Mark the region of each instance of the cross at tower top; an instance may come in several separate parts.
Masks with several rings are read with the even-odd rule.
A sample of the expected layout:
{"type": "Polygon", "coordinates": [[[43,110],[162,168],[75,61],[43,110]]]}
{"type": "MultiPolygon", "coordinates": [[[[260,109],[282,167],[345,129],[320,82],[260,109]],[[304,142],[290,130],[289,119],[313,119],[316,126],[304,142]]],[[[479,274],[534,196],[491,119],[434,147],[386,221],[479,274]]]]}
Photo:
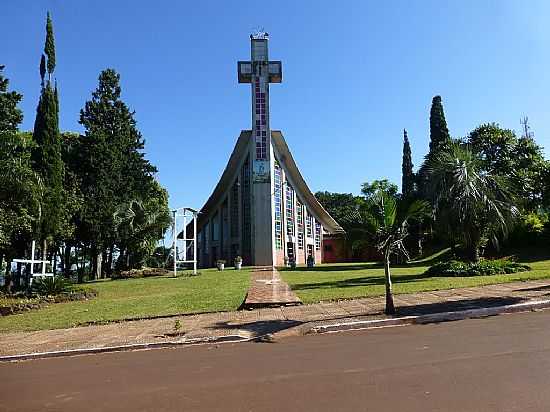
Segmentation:
{"type": "Polygon", "coordinates": [[[258,180],[269,180],[269,165],[259,164],[270,160],[270,141],[271,137],[270,133],[269,116],[269,83],[280,83],[282,80],[282,68],[281,61],[269,61],[268,54],[268,34],[262,31],[260,31],[250,36],[251,46],[251,61],[238,61],[238,79],[239,83],[251,83],[252,89],[252,133],[255,140],[255,145],[254,170],[265,170],[267,175],[265,178],[258,178],[258,180]]]}

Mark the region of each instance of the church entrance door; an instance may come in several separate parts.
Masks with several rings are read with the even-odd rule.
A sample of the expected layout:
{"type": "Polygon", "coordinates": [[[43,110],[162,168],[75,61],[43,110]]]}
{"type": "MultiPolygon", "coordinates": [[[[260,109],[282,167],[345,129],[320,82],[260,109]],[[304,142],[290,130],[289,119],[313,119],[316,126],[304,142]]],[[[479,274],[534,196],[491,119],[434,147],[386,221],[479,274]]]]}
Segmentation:
{"type": "Polygon", "coordinates": [[[288,242],[287,245],[287,256],[289,260],[290,261],[294,260],[294,262],[296,258],[294,248],[294,243],[292,242],[288,242]]]}

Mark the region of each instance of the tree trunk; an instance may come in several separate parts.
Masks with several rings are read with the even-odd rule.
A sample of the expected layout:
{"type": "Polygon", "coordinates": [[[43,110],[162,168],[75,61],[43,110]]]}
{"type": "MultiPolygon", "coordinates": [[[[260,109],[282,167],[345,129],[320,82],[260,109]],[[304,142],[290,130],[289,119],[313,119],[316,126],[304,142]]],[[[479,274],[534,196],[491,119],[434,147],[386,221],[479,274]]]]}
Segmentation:
{"type": "Polygon", "coordinates": [[[95,276],[95,275],[97,271],[97,262],[96,258],[95,258],[97,254],[96,252],[96,248],[95,244],[92,244],[90,248],[91,269],[91,275],[95,276]]]}
{"type": "Polygon", "coordinates": [[[11,293],[13,286],[13,279],[11,273],[11,264],[12,262],[9,256],[6,260],[6,267],[4,279],[5,286],[8,293],[11,293]]]}
{"type": "Polygon", "coordinates": [[[480,250],[479,246],[475,245],[472,247],[471,254],[470,252],[472,262],[477,263],[480,261],[480,250]]]}
{"type": "Polygon", "coordinates": [[[107,270],[107,276],[110,277],[112,276],[113,258],[114,250],[114,246],[115,245],[111,244],[108,251],[107,270]]]}
{"type": "Polygon", "coordinates": [[[103,254],[100,250],[99,253],[98,251],[94,257],[94,258],[96,262],[96,266],[95,264],[96,270],[95,275],[95,279],[100,279],[102,276],[102,262],[103,254]]]}
{"type": "Polygon", "coordinates": [[[94,277],[96,280],[101,278],[102,268],[102,251],[97,249],[99,249],[96,244],[93,244],[91,248],[92,273],[94,277]]]}
{"type": "Polygon", "coordinates": [[[71,275],[71,269],[72,265],[71,260],[71,253],[72,247],[70,243],[65,243],[65,246],[63,256],[63,269],[64,273],[67,277],[71,275]]]}
{"type": "Polygon", "coordinates": [[[392,285],[390,267],[390,254],[387,252],[385,252],[384,257],[385,282],[385,290],[386,304],[385,313],[391,315],[395,314],[395,309],[393,300],[392,285]]]}
{"type": "Polygon", "coordinates": [[[43,240],[42,249],[42,260],[47,260],[47,240],[45,239],[43,240]]]}
{"type": "Polygon", "coordinates": [[[57,259],[58,249],[59,248],[55,247],[53,252],[52,259],[52,273],[55,275],[57,275],[56,264],[57,263],[56,261],[57,259]]]}

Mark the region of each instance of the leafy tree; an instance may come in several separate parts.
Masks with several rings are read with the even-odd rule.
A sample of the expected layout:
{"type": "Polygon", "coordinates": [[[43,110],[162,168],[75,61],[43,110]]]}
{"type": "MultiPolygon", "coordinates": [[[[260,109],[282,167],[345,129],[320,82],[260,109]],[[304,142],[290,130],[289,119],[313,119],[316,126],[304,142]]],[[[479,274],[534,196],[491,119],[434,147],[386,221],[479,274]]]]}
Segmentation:
{"type": "Polygon", "coordinates": [[[438,95],[433,97],[430,115],[430,154],[436,151],[440,146],[450,142],[450,137],[443,108],[441,96],[438,95]]]}
{"type": "Polygon", "coordinates": [[[5,67],[6,66],[0,65],[0,133],[5,134],[14,134],[18,129],[18,125],[23,121],[23,115],[20,109],[17,107],[22,98],[22,95],[14,91],[8,92],[9,81],[2,73],[5,67]]]}
{"type": "Polygon", "coordinates": [[[475,152],[479,154],[483,168],[492,174],[501,175],[508,175],[513,169],[514,160],[513,155],[514,149],[517,144],[517,138],[513,130],[500,128],[495,122],[481,125],[472,131],[467,138],[467,141],[475,152]]]}
{"type": "Polygon", "coordinates": [[[405,198],[410,198],[414,195],[415,191],[415,175],[413,171],[413,167],[411,149],[406,130],[404,130],[403,154],[402,163],[402,193],[405,198]]]}
{"type": "Polygon", "coordinates": [[[518,139],[512,130],[502,128],[495,123],[481,125],[472,131],[466,139],[472,148],[480,157],[483,169],[493,175],[505,176],[509,179],[518,198],[527,211],[534,211],[542,205],[544,193],[544,174],[548,166],[541,147],[536,144],[532,136],[523,136],[518,139]]]}
{"type": "Polygon", "coordinates": [[[461,242],[470,260],[476,262],[480,260],[480,249],[490,240],[497,246],[500,239],[506,237],[518,214],[509,182],[505,177],[491,174],[485,171],[483,160],[469,146],[453,143],[445,150],[440,151],[428,161],[427,168],[429,183],[429,191],[433,205],[435,206],[437,223],[442,232],[451,234],[453,239],[461,242]]]}
{"type": "Polygon", "coordinates": [[[362,201],[361,197],[345,193],[335,193],[326,191],[322,192],[320,191],[314,194],[317,199],[327,211],[347,232],[350,228],[346,226],[348,216],[357,210],[362,201]]]}
{"type": "Polygon", "coordinates": [[[64,198],[63,206],[60,210],[60,225],[57,232],[56,241],[58,247],[62,247],[64,252],[61,256],[62,271],[66,272],[70,269],[71,263],[71,249],[80,244],[78,229],[81,221],[80,217],[84,199],[81,188],[82,179],[80,175],[82,171],[80,167],[82,147],[82,139],[78,133],[72,132],[61,132],[61,152],[65,170],[63,186],[64,198]]]}
{"type": "Polygon", "coordinates": [[[25,240],[29,238],[35,220],[38,213],[38,201],[37,196],[40,182],[32,169],[30,157],[32,142],[28,135],[18,133],[18,126],[23,118],[21,110],[17,107],[22,98],[20,94],[8,90],[9,81],[3,75],[4,66],[0,66],[0,269],[5,258],[8,263],[6,270],[6,283],[10,288],[11,282],[10,277],[9,264],[16,255],[24,252],[25,240]]]}
{"type": "Polygon", "coordinates": [[[114,219],[116,211],[121,205],[134,200],[143,201],[149,193],[154,181],[153,174],[157,170],[143,156],[144,141],[136,126],[134,115],[121,99],[120,77],[112,68],[101,72],[97,89],[92,94],[92,99],[86,103],[80,114],[80,122],[85,128],[80,166],[82,179],[82,192],[86,200],[82,210],[82,235],[85,241],[91,244],[93,256],[93,265],[97,277],[101,272],[102,251],[108,248],[111,259],[114,245],[118,235],[114,219]]]}
{"type": "Polygon", "coordinates": [[[392,197],[396,197],[398,193],[398,186],[387,179],[383,179],[379,180],[374,180],[372,183],[366,182],[362,184],[361,192],[367,201],[373,197],[377,192],[381,191],[387,194],[392,197]]]}
{"type": "Polygon", "coordinates": [[[529,211],[534,211],[544,205],[544,198],[546,190],[545,178],[550,167],[550,162],[545,160],[542,147],[538,146],[535,142],[533,138],[521,136],[518,140],[513,152],[514,166],[515,173],[512,175],[514,183],[514,189],[524,206],[529,211]]]}
{"type": "Polygon", "coordinates": [[[385,279],[385,290],[386,304],[385,313],[394,315],[395,309],[393,300],[392,283],[390,265],[391,256],[403,254],[408,260],[409,256],[403,242],[409,233],[409,226],[412,221],[419,221],[430,214],[430,205],[426,201],[418,200],[411,202],[399,199],[383,190],[377,190],[355,214],[349,216],[350,220],[355,223],[354,235],[372,242],[383,255],[385,279]]]}

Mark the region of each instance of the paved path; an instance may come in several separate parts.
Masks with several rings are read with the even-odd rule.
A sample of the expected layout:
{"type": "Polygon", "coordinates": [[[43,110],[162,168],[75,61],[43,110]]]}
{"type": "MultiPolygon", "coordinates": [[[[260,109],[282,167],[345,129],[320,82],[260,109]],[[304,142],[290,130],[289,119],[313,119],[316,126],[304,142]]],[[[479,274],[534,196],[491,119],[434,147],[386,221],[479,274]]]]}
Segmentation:
{"type": "Polygon", "coordinates": [[[291,289],[287,283],[282,279],[278,271],[272,268],[266,268],[254,271],[251,275],[251,280],[244,306],[246,308],[293,305],[301,304],[300,300],[291,289]]]}
{"type": "Polygon", "coordinates": [[[290,338],[274,344],[234,344],[106,354],[1,364],[2,392],[0,410],[5,411],[264,411],[397,411],[420,412],[430,411],[529,412],[550,411],[550,327],[550,311],[544,311],[406,328],[387,328],[368,331],[290,338]]]}
{"type": "MultiPolygon", "coordinates": [[[[11,355],[71,349],[79,349],[130,344],[165,342],[217,336],[238,335],[245,337],[259,337],[269,333],[288,334],[299,334],[303,329],[321,324],[327,324],[348,321],[386,318],[382,313],[384,306],[384,297],[376,297],[296,306],[287,306],[240,311],[180,316],[65,329],[0,334],[0,355],[11,355]],[[176,334],[174,328],[176,320],[180,320],[181,328],[176,334]]],[[[550,295],[550,280],[518,282],[480,287],[465,288],[409,294],[396,295],[394,299],[399,315],[423,314],[482,307],[498,306],[522,302],[531,299],[548,299],[550,295]]]]}

